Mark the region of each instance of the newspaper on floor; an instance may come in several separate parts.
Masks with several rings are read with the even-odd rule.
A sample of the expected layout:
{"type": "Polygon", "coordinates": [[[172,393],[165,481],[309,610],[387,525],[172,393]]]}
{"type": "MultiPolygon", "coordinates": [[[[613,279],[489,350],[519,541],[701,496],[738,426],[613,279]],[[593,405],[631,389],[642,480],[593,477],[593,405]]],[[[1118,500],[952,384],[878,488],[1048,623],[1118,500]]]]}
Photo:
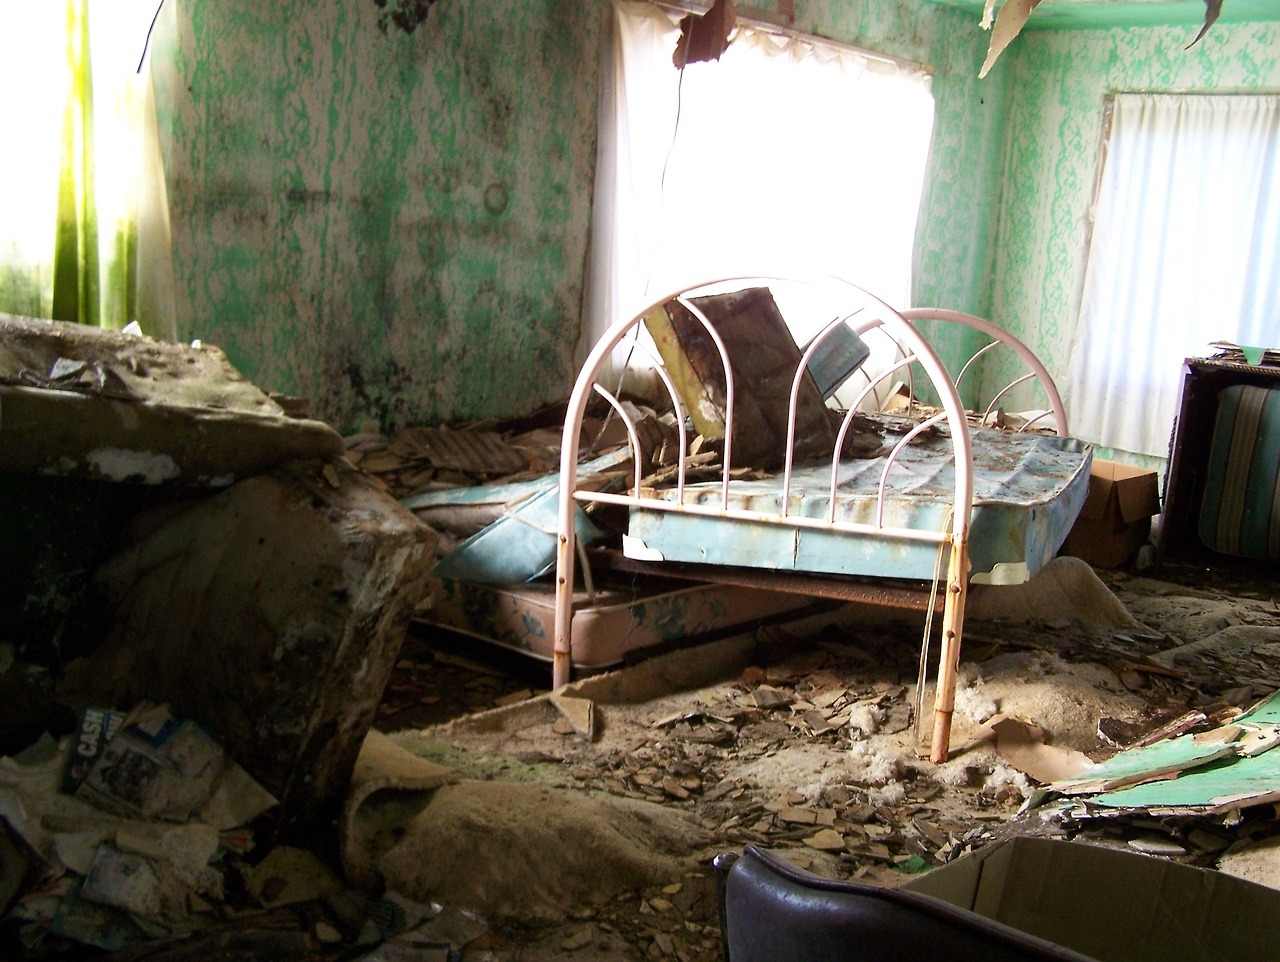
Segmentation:
{"type": "Polygon", "coordinates": [[[145,706],[131,713],[101,750],[75,791],[76,796],[102,809],[129,818],[183,822],[192,818],[213,796],[219,781],[231,763],[220,744],[194,721],[175,718],[166,706],[145,706]]]}

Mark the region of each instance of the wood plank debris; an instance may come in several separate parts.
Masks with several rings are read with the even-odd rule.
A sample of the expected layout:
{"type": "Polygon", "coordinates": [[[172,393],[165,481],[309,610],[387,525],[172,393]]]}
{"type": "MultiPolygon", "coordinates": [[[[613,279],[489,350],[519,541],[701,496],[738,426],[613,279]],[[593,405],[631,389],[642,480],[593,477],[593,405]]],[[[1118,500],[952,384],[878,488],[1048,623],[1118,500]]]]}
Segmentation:
{"type": "Polygon", "coordinates": [[[550,697],[550,701],[569,723],[574,731],[589,741],[595,737],[595,708],[592,700],[553,691],[550,697]]]}

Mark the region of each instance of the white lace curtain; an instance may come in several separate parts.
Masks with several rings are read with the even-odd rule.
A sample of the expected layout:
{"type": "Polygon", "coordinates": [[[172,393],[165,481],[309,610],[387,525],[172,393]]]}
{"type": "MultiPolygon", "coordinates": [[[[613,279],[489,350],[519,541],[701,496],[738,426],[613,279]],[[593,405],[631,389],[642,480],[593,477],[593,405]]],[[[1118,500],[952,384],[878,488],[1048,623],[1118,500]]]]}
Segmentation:
{"type": "Polygon", "coordinates": [[[1249,346],[1280,346],[1280,97],[1265,95],[1183,95],[1127,94],[1116,96],[1084,286],[1081,314],[1071,358],[1066,397],[1071,433],[1104,446],[1152,456],[1166,456],[1179,396],[1183,359],[1206,354],[1211,341],[1226,340],[1249,346]]]}
{"type": "Polygon", "coordinates": [[[907,306],[912,249],[933,120],[933,101],[925,71],[868,58],[844,49],[740,26],[734,41],[719,62],[690,64],[682,74],[671,63],[678,36],[675,17],[648,3],[619,2],[614,7],[611,69],[604,71],[588,323],[591,341],[610,323],[675,285],[721,275],[792,267],[838,274],[860,284],[891,303],[907,306]]]}

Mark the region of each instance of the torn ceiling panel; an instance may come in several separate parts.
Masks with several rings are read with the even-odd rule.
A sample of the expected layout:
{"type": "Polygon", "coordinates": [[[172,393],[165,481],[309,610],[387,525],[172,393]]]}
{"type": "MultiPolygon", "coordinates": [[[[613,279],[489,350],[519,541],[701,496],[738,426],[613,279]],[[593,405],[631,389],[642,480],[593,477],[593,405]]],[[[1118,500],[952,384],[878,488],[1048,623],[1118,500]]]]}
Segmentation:
{"type": "MultiPolygon", "coordinates": [[[[1206,15],[1206,0],[1044,0],[1026,30],[1041,31],[1154,27],[1163,26],[1201,27],[1206,15]]],[[[1280,6],[1272,0],[1233,0],[1223,5],[1218,23],[1274,22],[1280,20],[1280,6]]],[[[928,0],[936,5],[959,10],[979,22],[983,17],[985,7],[997,5],[990,0],[928,0]]],[[[1194,34],[1194,29],[1187,33],[1188,41],[1194,34]]]]}
{"type": "Polygon", "coordinates": [[[732,0],[715,0],[710,9],[703,15],[688,14],[680,20],[680,35],[673,56],[673,63],[679,69],[683,69],[688,63],[718,60],[728,48],[736,23],[736,13],[732,0]]]}
{"type": "Polygon", "coordinates": [[[935,4],[962,10],[978,20],[982,29],[993,30],[986,58],[978,76],[985,76],[1003,52],[1022,30],[1054,30],[1119,29],[1165,26],[1199,26],[1199,30],[1186,45],[1187,50],[1200,41],[1216,22],[1248,23],[1280,21],[1280,5],[1271,0],[1235,0],[1225,6],[1221,0],[930,0],[935,4]]]}
{"type": "MultiPolygon", "coordinates": [[[[1005,0],[996,16],[987,54],[979,73],[980,78],[985,77],[1005,49],[1021,31],[1032,13],[1042,0],[1005,0]]],[[[989,19],[990,5],[984,12],[984,27],[989,19]]]]}

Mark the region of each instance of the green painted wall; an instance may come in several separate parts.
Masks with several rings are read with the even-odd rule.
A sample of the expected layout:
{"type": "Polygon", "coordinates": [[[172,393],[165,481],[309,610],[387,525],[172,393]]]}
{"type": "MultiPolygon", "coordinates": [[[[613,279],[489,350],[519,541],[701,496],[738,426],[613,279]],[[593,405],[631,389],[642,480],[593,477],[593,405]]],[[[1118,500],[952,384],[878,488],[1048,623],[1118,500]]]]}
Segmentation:
{"type": "MultiPolygon", "coordinates": [[[[160,40],[173,65],[160,71],[158,98],[166,136],[181,337],[217,342],[246,374],[268,389],[312,398],[317,414],[347,430],[369,416],[387,425],[520,414],[568,394],[578,337],[596,136],[597,86],[607,0],[440,0],[414,33],[380,29],[374,0],[322,5],[302,0],[177,0],[172,37],[160,40]]],[[[796,28],[931,64],[938,112],[932,171],[920,231],[918,300],[985,311],[1004,103],[1001,84],[975,80],[986,40],[968,15],[917,0],[800,0],[796,28]]]]}
{"type": "MultiPolygon", "coordinates": [[[[519,414],[567,394],[578,342],[596,136],[597,85],[608,0],[440,0],[416,32],[380,31],[374,0],[338,4],[182,0],[165,6],[176,22],[170,69],[161,71],[159,97],[168,150],[181,335],[219,343],[246,374],[268,388],[313,398],[318,414],[347,429],[366,417],[397,424],[519,414]]],[[[1077,313],[1104,93],[1119,89],[1280,89],[1280,25],[1219,24],[1190,52],[1188,27],[1023,33],[985,81],[976,78],[987,40],[970,13],[919,0],[797,0],[795,28],[931,65],[938,116],[916,250],[915,301],[990,314],[1036,348],[1058,377],[1064,376],[1077,313]]],[[[983,374],[988,384],[1003,383],[1011,373],[995,362],[983,374]]],[[[962,347],[943,337],[944,358],[957,362],[962,347]]]]}
{"type": "MultiPolygon", "coordinates": [[[[995,319],[1029,343],[1059,380],[1065,378],[1078,315],[1085,263],[1087,217],[1097,169],[1104,95],[1118,91],[1280,90],[1280,23],[1216,25],[1192,50],[1184,50],[1195,28],[1171,27],[1117,30],[1024,33],[1007,52],[1008,128],[1004,157],[992,302],[995,319]]],[[[1008,380],[1009,370],[987,371],[988,379],[1008,380]]]]}
{"type": "Polygon", "coordinates": [[[373,0],[321,5],[305,0],[178,0],[173,87],[163,98],[171,123],[168,172],[179,294],[180,336],[218,342],[243,371],[267,388],[312,398],[318,414],[348,428],[369,416],[388,423],[512,414],[559,396],[570,366],[580,305],[594,150],[598,45],[603,18],[600,4],[542,0],[444,1],[414,33],[379,29],[373,0]]]}

